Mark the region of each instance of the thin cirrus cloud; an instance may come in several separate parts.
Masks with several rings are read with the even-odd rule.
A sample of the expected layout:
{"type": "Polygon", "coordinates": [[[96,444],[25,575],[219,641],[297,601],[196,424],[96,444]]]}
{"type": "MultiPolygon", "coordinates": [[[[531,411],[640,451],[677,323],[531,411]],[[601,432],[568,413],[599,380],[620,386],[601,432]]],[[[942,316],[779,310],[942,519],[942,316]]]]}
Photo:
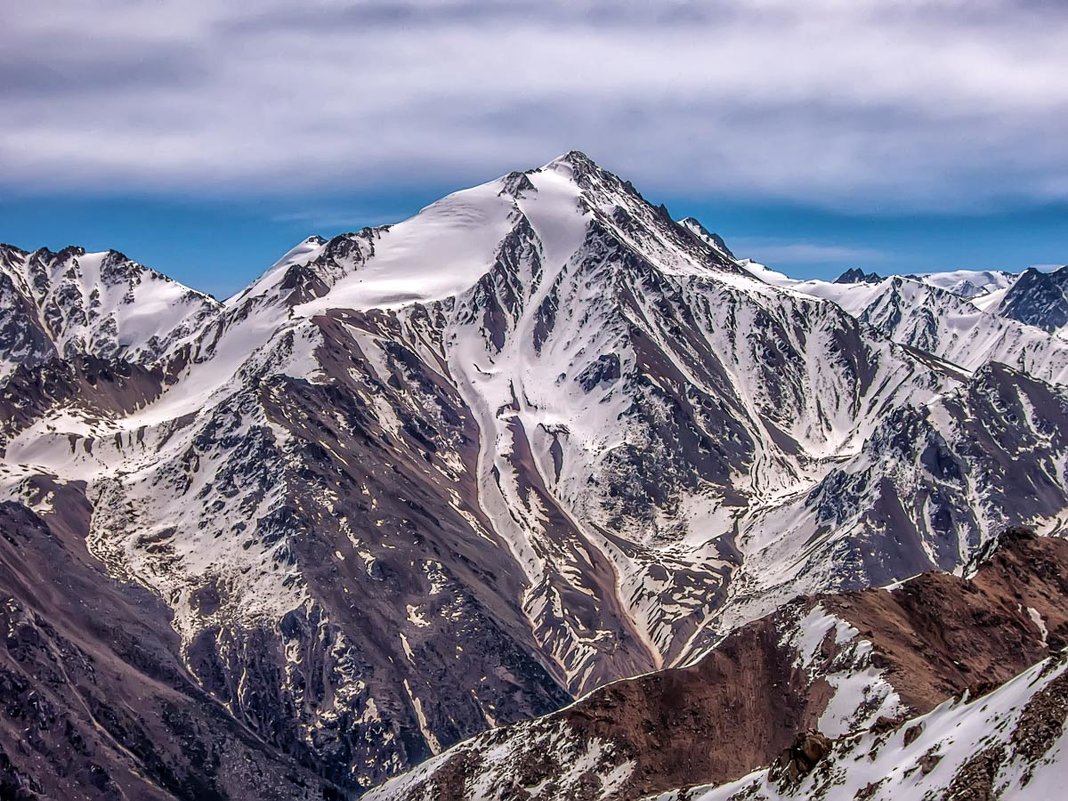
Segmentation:
{"type": "Polygon", "coordinates": [[[0,186],[10,191],[249,193],[360,189],[391,185],[462,184],[543,162],[575,147],[658,193],[778,198],[860,211],[988,207],[1003,203],[1058,202],[1068,196],[1068,12],[1061,4],[1016,0],[864,0],[660,2],[419,2],[239,2],[235,0],[55,0],[47,4],[7,3],[0,14],[6,33],[0,64],[0,95],[6,107],[0,127],[0,186]]]}
{"type": "Polygon", "coordinates": [[[875,248],[855,247],[829,243],[807,242],[786,242],[775,240],[759,240],[739,239],[730,243],[736,255],[743,258],[752,257],[759,261],[785,265],[820,263],[827,264],[869,264],[884,261],[890,256],[886,253],[875,248]]]}
{"type": "Polygon", "coordinates": [[[404,212],[391,212],[379,207],[370,206],[314,207],[272,214],[269,221],[284,224],[297,224],[305,227],[309,230],[330,230],[347,229],[353,227],[355,221],[359,221],[359,226],[377,226],[396,222],[404,212]]]}

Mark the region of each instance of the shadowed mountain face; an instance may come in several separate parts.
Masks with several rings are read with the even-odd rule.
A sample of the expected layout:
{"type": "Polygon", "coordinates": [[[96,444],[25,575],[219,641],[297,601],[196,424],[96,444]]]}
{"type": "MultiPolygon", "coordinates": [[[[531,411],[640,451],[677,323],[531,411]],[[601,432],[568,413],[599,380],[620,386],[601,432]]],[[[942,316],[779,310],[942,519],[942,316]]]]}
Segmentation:
{"type": "Polygon", "coordinates": [[[1026,270],[1006,293],[999,307],[999,314],[1032,325],[1051,332],[1065,327],[1068,323],[1068,268],[1063,267],[1053,272],[1042,272],[1033,268],[1026,270]]]}
{"type": "MultiPolygon", "coordinates": [[[[946,289],[920,295],[891,283],[836,285],[834,298],[774,280],[766,269],[735,260],[721,240],[692,219],[679,224],[621,180],[574,152],[543,167],[448,196],[403,223],[298,245],[243,292],[220,304],[113,253],[0,250],[0,477],[12,572],[0,589],[57,630],[85,628],[81,612],[44,609],[39,598],[68,596],[67,580],[20,530],[58,531],[99,620],[134,620],[152,630],[153,659],[140,663],[115,640],[127,625],[96,631],[90,646],[110,650],[119,675],[164,672],[198,726],[178,734],[187,756],[170,751],[155,723],[145,730],[171,771],[202,789],[169,784],[137,760],[148,759],[112,733],[103,767],[118,784],[141,776],[174,797],[195,798],[209,784],[221,797],[242,798],[260,780],[284,793],[361,792],[488,728],[547,714],[612,680],[695,661],[737,627],[776,610],[801,593],[859,588],[965,563],[997,530],[1020,522],[1058,533],[1067,494],[1068,398],[1061,384],[1060,342],[1042,330],[984,312],[946,289]],[[247,771],[195,755],[241,738],[248,744],[247,771]],[[951,328],[968,319],[967,349],[951,328]]],[[[4,752],[18,776],[73,775],[61,748],[24,746],[15,723],[2,729],[4,752]]],[[[153,721],[157,702],[129,700],[126,715],[153,721]]],[[[77,709],[80,684],[64,703],[77,709]]]]}
{"type": "Polygon", "coordinates": [[[850,268],[835,279],[835,283],[840,284],[871,283],[879,283],[882,279],[879,275],[873,272],[865,273],[860,268],[850,268]]]}

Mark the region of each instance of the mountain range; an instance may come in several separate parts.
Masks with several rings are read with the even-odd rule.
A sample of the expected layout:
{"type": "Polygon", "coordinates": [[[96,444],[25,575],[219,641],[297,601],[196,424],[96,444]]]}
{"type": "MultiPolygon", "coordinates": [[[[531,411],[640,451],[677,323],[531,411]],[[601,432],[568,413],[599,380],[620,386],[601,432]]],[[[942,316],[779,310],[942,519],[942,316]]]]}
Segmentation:
{"type": "MultiPolygon", "coordinates": [[[[910,715],[985,721],[990,709],[938,706],[983,674],[1011,715],[1061,682],[1057,576],[1038,574],[1034,601],[1011,610],[1012,586],[985,589],[962,577],[1007,531],[1023,526],[1056,539],[1068,520],[1068,271],[934,273],[884,278],[857,269],[838,282],[797,281],[736,255],[696,219],[681,220],[575,151],[542,166],[447,196],[402,223],[301,242],[243,291],[221,302],[118,254],[0,248],[0,620],[8,635],[0,657],[0,792],[14,798],[258,799],[381,798],[621,798],[731,780],[765,767],[806,725],[820,723],[825,765],[849,774],[845,747],[874,749],[910,715]],[[959,625],[978,638],[995,617],[1021,640],[1019,650],[977,663],[935,649],[936,636],[914,618],[952,594],[968,600],[959,625]],[[670,743],[655,732],[697,686],[692,738],[670,743]],[[723,720],[742,721],[729,755],[699,776],[688,748],[719,748],[723,720]],[[501,789],[499,775],[531,748],[540,756],[527,785],[501,789]],[[920,631],[900,654],[878,639],[920,631]],[[592,723],[568,734],[552,727],[585,713],[592,723]],[[446,765],[451,789],[428,788],[446,765]]],[[[1063,559],[1059,540],[1017,537],[1011,568],[1023,576],[1063,559]]]]}

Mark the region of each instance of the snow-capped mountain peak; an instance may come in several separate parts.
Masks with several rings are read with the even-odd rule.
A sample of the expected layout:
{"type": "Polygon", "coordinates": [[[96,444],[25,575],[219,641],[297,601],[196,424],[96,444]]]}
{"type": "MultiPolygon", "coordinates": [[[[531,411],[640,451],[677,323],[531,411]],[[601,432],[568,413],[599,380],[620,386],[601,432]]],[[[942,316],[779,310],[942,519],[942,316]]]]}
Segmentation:
{"type": "Polygon", "coordinates": [[[230,300],[229,304],[280,291],[296,308],[297,315],[312,315],[327,308],[392,309],[456,297],[472,287],[499,265],[503,247],[524,241],[537,249],[541,264],[559,268],[585,243],[592,223],[630,245],[654,246],[658,267],[668,270],[718,269],[739,272],[719,238],[694,242],[660,209],[649,206],[631,185],[602,169],[585,155],[574,150],[537,169],[516,173],[446,196],[403,222],[343,235],[326,242],[315,236],[297,245],[250,287],[230,300]],[[628,231],[658,231],[651,242],[631,242],[628,231]],[[702,244],[711,245],[713,259],[702,244]]]}
{"type": "Polygon", "coordinates": [[[53,352],[65,356],[86,353],[105,358],[121,358],[140,363],[153,362],[177,342],[193,334],[205,321],[218,312],[220,306],[214,299],[182,285],[114,251],[91,253],[73,245],[56,253],[44,248],[30,253],[10,246],[0,246],[0,306],[6,313],[3,322],[7,339],[0,349],[9,354],[0,374],[9,373],[16,363],[29,366],[44,360],[53,352]]]}
{"type": "Polygon", "coordinates": [[[841,274],[834,282],[838,284],[856,284],[860,283],[869,284],[875,284],[880,283],[883,279],[881,276],[873,272],[866,273],[862,270],[858,268],[850,268],[841,274]]]}
{"type": "Polygon", "coordinates": [[[621,179],[574,151],[544,165],[449,195],[399,223],[299,243],[246,289],[220,305],[115,254],[1,252],[0,353],[11,369],[0,390],[0,489],[10,503],[71,535],[116,581],[136,583],[158,595],[176,632],[176,661],[199,688],[272,747],[285,743],[327,780],[354,793],[488,727],[556,709],[576,695],[621,677],[697,660],[732,630],[804,592],[891,582],[930,568],[953,569],[1004,524],[1026,522],[1056,530],[1068,493],[1061,465],[1068,456],[1068,359],[1049,333],[980,310],[968,300],[924,282],[897,277],[870,284],[799,282],[731,256],[725,245],[696,221],[677,222],[621,179]]]}
{"type": "Polygon", "coordinates": [[[995,292],[1007,289],[1018,278],[1018,274],[999,270],[955,270],[949,271],[917,274],[908,276],[952,293],[968,300],[972,300],[995,292]]]}
{"type": "Polygon", "coordinates": [[[729,259],[736,260],[735,256],[721,236],[708,230],[700,221],[693,217],[687,217],[680,220],[679,224],[699,237],[729,259]]]}

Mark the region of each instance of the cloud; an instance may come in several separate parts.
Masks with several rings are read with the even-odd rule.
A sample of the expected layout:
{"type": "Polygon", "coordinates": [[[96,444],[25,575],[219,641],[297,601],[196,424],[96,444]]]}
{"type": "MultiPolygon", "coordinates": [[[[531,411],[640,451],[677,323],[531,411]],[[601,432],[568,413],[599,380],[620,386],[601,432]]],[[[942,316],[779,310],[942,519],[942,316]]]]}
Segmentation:
{"type": "Polygon", "coordinates": [[[660,2],[407,0],[366,2],[261,0],[53,0],[47,4],[9,3],[4,7],[5,49],[0,61],[0,186],[10,191],[149,191],[216,194],[364,190],[387,186],[462,185],[546,161],[576,147],[653,193],[698,197],[709,195],[793,199],[845,210],[967,208],[1068,199],[1068,11],[1059,3],[999,0],[721,0],[660,2]]]}
{"type": "Polygon", "coordinates": [[[319,231],[325,231],[341,229],[348,231],[355,225],[364,226],[377,226],[396,222],[403,212],[391,213],[380,208],[365,206],[353,206],[322,207],[313,205],[298,211],[291,211],[274,214],[270,218],[271,222],[284,223],[295,223],[319,231]]]}
{"type": "Polygon", "coordinates": [[[837,264],[841,263],[862,264],[884,261],[889,255],[876,249],[812,242],[786,242],[775,240],[748,240],[742,239],[730,243],[736,254],[744,258],[751,258],[760,263],[793,265],[791,264],[837,264]]]}

